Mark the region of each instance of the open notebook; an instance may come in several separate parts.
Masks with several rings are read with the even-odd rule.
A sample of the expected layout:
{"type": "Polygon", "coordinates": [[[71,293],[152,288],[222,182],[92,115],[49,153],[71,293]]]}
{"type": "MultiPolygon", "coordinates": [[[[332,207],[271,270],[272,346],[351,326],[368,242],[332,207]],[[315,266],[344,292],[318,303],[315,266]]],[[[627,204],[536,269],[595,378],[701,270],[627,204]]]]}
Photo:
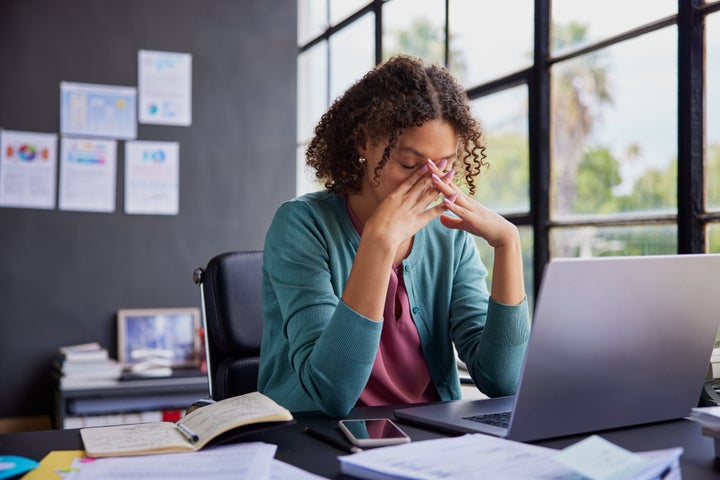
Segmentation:
{"type": "Polygon", "coordinates": [[[684,255],[554,259],[545,268],[518,391],[516,396],[483,400],[465,400],[397,409],[394,413],[397,418],[453,431],[486,433],[521,441],[535,440],[679,418],[687,415],[698,403],[720,321],[720,254],[684,255]],[[506,412],[504,425],[496,420],[497,412],[506,412]]]}

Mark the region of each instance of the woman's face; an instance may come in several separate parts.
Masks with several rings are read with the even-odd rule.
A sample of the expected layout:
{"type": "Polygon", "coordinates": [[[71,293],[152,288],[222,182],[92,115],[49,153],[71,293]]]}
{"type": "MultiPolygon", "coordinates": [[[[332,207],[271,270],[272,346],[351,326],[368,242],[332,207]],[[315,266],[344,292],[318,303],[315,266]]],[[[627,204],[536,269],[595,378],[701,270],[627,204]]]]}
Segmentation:
{"type": "Polygon", "coordinates": [[[448,162],[443,171],[449,171],[452,167],[457,156],[458,139],[455,131],[449,123],[438,119],[427,121],[423,126],[406,129],[398,139],[396,146],[386,164],[379,172],[379,178],[375,181],[375,169],[381,160],[387,141],[379,142],[369,142],[359,151],[366,159],[366,171],[362,182],[361,191],[371,190],[380,202],[418,169],[423,167],[429,158],[437,164],[444,159],[448,162]]]}

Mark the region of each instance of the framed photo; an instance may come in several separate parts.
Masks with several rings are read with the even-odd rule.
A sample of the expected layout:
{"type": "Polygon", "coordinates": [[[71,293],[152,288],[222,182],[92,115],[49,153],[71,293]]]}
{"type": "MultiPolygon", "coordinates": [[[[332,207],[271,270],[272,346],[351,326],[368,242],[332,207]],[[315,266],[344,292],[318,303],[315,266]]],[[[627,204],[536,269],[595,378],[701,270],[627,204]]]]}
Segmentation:
{"type": "Polygon", "coordinates": [[[120,363],[126,366],[130,366],[142,363],[154,363],[160,365],[172,367],[186,367],[199,365],[200,339],[199,333],[200,325],[200,312],[198,308],[169,308],[165,309],[123,309],[118,311],[117,316],[118,340],[118,355],[120,363]]]}

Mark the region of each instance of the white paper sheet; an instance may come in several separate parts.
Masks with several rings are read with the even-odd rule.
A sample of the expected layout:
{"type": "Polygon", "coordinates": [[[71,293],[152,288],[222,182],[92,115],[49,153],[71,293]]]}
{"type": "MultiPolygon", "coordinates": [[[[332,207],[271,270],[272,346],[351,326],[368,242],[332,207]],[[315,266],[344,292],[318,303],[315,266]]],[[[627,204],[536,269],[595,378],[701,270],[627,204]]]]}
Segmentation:
{"type": "Polygon", "coordinates": [[[278,460],[273,460],[271,467],[271,471],[270,476],[271,480],[318,480],[326,478],[311,473],[294,466],[278,460]]]}
{"type": "Polygon", "coordinates": [[[139,119],[140,123],[186,126],[191,125],[192,119],[191,111],[192,99],[192,54],[181,53],[140,50],[138,56],[139,119]]]}
{"type": "Polygon", "coordinates": [[[175,215],[179,213],[179,143],[173,142],[130,141],[125,144],[125,213],[132,214],[154,214],[175,215]]]}
{"type": "Polygon", "coordinates": [[[73,468],[78,469],[70,475],[65,476],[63,480],[124,480],[175,480],[183,478],[211,480],[244,479],[265,479],[270,478],[271,467],[277,447],[274,445],[256,442],[205,448],[197,452],[104,458],[94,460],[78,459],[73,464],[73,468]]]}
{"type": "Polygon", "coordinates": [[[64,82],[61,82],[60,122],[62,135],[89,136],[122,139],[136,139],[137,124],[136,107],[137,88],[132,87],[64,82]]]}
{"type": "Polygon", "coordinates": [[[60,185],[59,206],[61,210],[87,211],[98,212],[113,212],[115,208],[116,162],[116,140],[104,140],[61,138],[60,172],[60,185]]]}
{"type": "Polygon", "coordinates": [[[0,158],[0,206],[9,207],[49,209],[55,208],[56,202],[57,135],[55,134],[0,130],[0,150],[2,154],[0,158]]]}

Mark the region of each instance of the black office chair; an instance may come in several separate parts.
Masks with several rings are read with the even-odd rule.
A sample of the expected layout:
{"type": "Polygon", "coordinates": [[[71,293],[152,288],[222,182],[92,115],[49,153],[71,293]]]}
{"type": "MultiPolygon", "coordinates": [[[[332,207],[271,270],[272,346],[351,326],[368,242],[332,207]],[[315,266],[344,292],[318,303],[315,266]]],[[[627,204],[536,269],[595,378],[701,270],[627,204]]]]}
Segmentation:
{"type": "Polygon", "coordinates": [[[245,251],[219,254],[211,259],[205,268],[197,268],[193,275],[195,283],[200,286],[201,295],[207,366],[209,374],[209,392],[212,399],[216,401],[257,390],[260,346],[262,330],[261,292],[262,278],[262,251],[245,251]]]}

